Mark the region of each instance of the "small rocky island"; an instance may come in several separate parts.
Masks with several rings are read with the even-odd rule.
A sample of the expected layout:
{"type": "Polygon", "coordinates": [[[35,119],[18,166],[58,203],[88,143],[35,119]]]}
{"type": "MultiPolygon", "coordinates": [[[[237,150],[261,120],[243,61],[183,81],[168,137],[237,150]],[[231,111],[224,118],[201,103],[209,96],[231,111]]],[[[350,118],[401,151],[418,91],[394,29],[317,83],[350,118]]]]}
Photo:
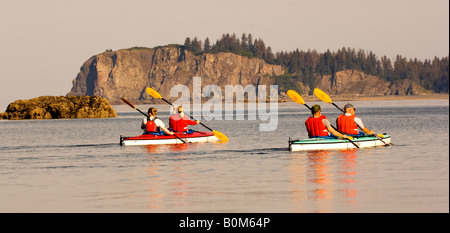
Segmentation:
{"type": "Polygon", "coordinates": [[[18,100],[8,105],[6,111],[0,114],[0,119],[20,120],[23,119],[53,119],[76,118],[108,118],[117,117],[117,114],[106,99],[98,96],[43,96],[27,100],[18,100]]]}

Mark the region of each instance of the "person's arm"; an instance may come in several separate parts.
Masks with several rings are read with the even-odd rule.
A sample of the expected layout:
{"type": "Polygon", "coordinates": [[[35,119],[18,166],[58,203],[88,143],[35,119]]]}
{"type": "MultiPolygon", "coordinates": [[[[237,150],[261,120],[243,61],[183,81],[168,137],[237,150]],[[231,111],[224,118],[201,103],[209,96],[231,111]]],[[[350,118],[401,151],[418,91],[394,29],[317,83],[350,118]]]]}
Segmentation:
{"type": "Polygon", "coordinates": [[[370,130],[364,126],[364,125],[361,119],[357,117],[355,117],[354,120],[356,124],[360,127],[360,130],[361,128],[363,132],[367,134],[374,134],[374,131],[370,130]]]}
{"type": "Polygon", "coordinates": [[[167,134],[171,135],[175,134],[174,133],[170,131],[166,128],[164,123],[159,119],[156,119],[155,122],[155,124],[167,134]]]}
{"type": "Polygon", "coordinates": [[[195,125],[199,123],[201,122],[199,120],[193,121],[194,120],[189,120],[188,123],[190,125],[195,125]]]}
{"type": "Polygon", "coordinates": [[[171,115],[175,115],[178,114],[178,110],[176,109],[178,109],[177,105],[172,105],[173,109],[173,110],[171,115]]]}
{"type": "Polygon", "coordinates": [[[374,134],[374,131],[370,130],[365,127],[364,126],[363,131],[364,133],[369,134],[374,134]]]}
{"type": "Polygon", "coordinates": [[[146,129],[147,119],[148,118],[144,118],[142,121],[141,125],[141,129],[145,130],[146,129]]]}
{"type": "Polygon", "coordinates": [[[183,121],[189,125],[195,125],[201,122],[199,120],[196,120],[196,121],[189,119],[185,114],[182,119],[183,121]]]}
{"type": "Polygon", "coordinates": [[[166,134],[173,135],[174,133],[170,131],[164,126],[159,128],[162,129],[166,134]]]}

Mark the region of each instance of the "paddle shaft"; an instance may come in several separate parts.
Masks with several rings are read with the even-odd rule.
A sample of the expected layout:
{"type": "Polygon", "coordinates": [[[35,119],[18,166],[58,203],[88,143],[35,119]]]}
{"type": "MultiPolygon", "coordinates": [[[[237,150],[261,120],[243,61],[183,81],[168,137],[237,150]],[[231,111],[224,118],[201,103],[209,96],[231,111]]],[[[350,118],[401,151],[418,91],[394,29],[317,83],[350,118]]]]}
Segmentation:
{"type": "Polygon", "coordinates": [[[135,109],[145,116],[148,117],[150,117],[145,113],[140,110],[141,109],[136,108],[135,109]]]}
{"type": "MultiPolygon", "coordinates": [[[[341,111],[345,113],[346,112],[334,103],[332,103],[333,105],[341,111]]],[[[358,126],[359,128],[359,125],[358,126]]]]}

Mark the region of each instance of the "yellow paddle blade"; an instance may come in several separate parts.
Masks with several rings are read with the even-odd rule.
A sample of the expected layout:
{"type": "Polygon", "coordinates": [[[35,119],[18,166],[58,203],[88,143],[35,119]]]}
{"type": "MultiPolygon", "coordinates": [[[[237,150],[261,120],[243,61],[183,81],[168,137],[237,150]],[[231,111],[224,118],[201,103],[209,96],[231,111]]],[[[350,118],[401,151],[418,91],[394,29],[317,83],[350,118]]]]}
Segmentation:
{"type": "Polygon", "coordinates": [[[161,95],[156,91],[153,89],[149,87],[147,87],[146,90],[147,93],[155,98],[160,99],[162,99],[161,95]]]}
{"type": "Polygon", "coordinates": [[[212,133],[213,131],[213,134],[223,142],[227,142],[228,141],[228,137],[222,133],[218,131],[214,131],[213,129],[212,133]]]}
{"type": "Polygon", "coordinates": [[[135,109],[137,108],[130,102],[124,98],[122,98],[120,99],[131,107],[135,109]]]}
{"type": "Polygon", "coordinates": [[[382,134],[376,134],[378,137],[383,138],[386,136],[382,134]]]}
{"type": "Polygon", "coordinates": [[[303,99],[296,91],[292,90],[288,90],[287,92],[288,96],[296,102],[296,103],[301,104],[305,104],[305,101],[303,99]]]}
{"type": "Polygon", "coordinates": [[[317,88],[314,89],[314,94],[321,100],[324,102],[328,103],[332,103],[332,101],[330,97],[324,92],[321,90],[317,88]]]}
{"type": "Polygon", "coordinates": [[[353,137],[349,136],[348,135],[348,139],[352,141],[353,139],[353,137]]]}

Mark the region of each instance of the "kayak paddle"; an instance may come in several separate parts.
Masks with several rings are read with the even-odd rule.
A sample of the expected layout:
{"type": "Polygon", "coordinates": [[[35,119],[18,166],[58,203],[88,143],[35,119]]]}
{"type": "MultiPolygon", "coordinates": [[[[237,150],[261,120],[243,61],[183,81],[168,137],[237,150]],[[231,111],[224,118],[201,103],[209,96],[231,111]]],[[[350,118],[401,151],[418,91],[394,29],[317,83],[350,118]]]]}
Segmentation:
{"type": "MultiPolygon", "coordinates": [[[[292,90],[288,90],[287,95],[288,93],[288,96],[296,102],[296,103],[305,105],[307,108],[311,110],[311,107],[310,107],[305,103],[303,99],[297,92],[292,90]]],[[[353,138],[354,137],[348,136],[347,140],[351,142],[355,147],[359,148],[359,146],[351,140],[353,140],[353,138]]],[[[330,126],[337,131],[339,131],[332,125],[330,126]]]]}
{"type": "Polygon", "coordinates": [[[311,109],[305,102],[304,100],[296,91],[292,90],[288,90],[287,92],[288,96],[296,102],[296,103],[304,105],[309,109],[311,109]]]}
{"type": "Polygon", "coordinates": [[[135,109],[141,113],[142,114],[148,117],[148,115],[140,110],[141,109],[136,108],[133,104],[124,98],[122,98],[120,99],[131,107],[135,109]]]}
{"type": "MultiPolygon", "coordinates": [[[[145,116],[148,117],[150,117],[145,113],[141,111],[141,110],[136,107],[130,102],[124,98],[122,98],[120,99],[131,107],[135,109],[145,116]]],[[[185,143],[187,142],[181,139],[181,138],[174,134],[173,134],[174,136],[184,143],[185,143]]]]}
{"type": "Polygon", "coordinates": [[[338,106],[334,103],[333,103],[331,99],[326,93],[321,90],[317,88],[314,89],[314,94],[321,100],[324,102],[332,104],[341,111],[345,113],[345,111],[338,106]]]}
{"type": "MultiPolygon", "coordinates": [[[[161,99],[170,105],[173,106],[173,104],[168,101],[161,96],[158,92],[153,89],[149,87],[147,87],[146,90],[147,94],[148,94],[155,98],[160,99],[161,99]]],[[[213,130],[208,127],[202,123],[200,121],[200,124],[212,132],[213,132],[213,134],[223,142],[227,142],[228,141],[228,137],[222,133],[218,131],[213,130]]],[[[193,117],[188,115],[192,120],[196,120],[193,117]]]]}
{"type": "MultiPolygon", "coordinates": [[[[346,112],[334,103],[332,101],[330,97],[323,91],[317,88],[314,89],[314,94],[321,100],[324,102],[333,104],[336,108],[338,108],[341,112],[345,113],[346,112]]],[[[377,134],[373,134],[373,136],[374,136],[382,142],[387,146],[389,146],[389,144],[388,144],[381,139],[377,134]]],[[[363,130],[358,124],[357,125],[360,130],[363,130]]]]}

